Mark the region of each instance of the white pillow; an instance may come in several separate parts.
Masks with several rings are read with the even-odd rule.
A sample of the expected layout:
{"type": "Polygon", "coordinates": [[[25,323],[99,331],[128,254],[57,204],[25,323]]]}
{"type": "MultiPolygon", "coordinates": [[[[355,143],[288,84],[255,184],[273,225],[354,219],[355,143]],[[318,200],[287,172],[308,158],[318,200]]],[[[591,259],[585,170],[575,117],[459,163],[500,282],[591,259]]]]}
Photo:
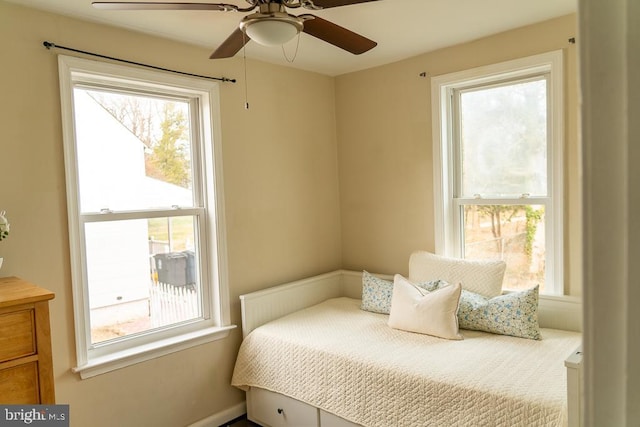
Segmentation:
{"type": "Polygon", "coordinates": [[[461,284],[449,285],[430,292],[420,288],[400,275],[395,275],[391,308],[388,325],[392,328],[429,335],[452,340],[461,340],[462,336],[459,333],[457,314],[461,291],[461,284]]]}
{"type": "MultiPolygon", "coordinates": [[[[393,289],[393,282],[379,278],[363,270],[362,281],[362,292],[361,309],[367,311],[384,314],[389,314],[390,312],[393,289]]],[[[416,283],[417,286],[428,291],[432,291],[448,284],[440,280],[416,283]]]]}
{"type": "Polygon", "coordinates": [[[440,279],[450,283],[461,283],[463,289],[491,298],[502,294],[502,284],[506,266],[504,261],[469,260],[439,256],[425,251],[416,251],[411,255],[409,265],[409,280],[414,281],[420,281],[440,279]]]}

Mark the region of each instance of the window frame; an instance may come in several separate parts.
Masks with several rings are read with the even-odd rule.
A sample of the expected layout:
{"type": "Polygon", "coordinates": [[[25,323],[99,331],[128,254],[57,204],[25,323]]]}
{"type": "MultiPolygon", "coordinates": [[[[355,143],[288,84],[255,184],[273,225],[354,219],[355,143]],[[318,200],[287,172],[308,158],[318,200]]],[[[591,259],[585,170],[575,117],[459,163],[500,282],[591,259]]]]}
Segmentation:
{"type": "Polygon", "coordinates": [[[191,77],[171,75],[167,73],[61,55],[58,60],[59,71],[66,182],[77,364],[72,370],[80,375],[83,379],[191,347],[226,337],[235,326],[230,324],[230,317],[222,172],[222,154],[220,124],[219,84],[191,77]],[[197,109],[198,114],[193,114],[190,120],[192,139],[192,176],[194,200],[193,206],[167,209],[145,209],[128,211],[84,213],[80,212],[78,166],[76,153],[74,95],[74,87],[86,89],[87,87],[131,91],[142,91],[162,97],[170,96],[189,100],[190,107],[197,109]],[[193,215],[197,224],[200,261],[200,286],[202,302],[202,318],[179,325],[149,331],[109,342],[91,344],[90,312],[85,250],[84,223],[138,218],[193,215]]]}
{"type": "Polygon", "coordinates": [[[548,123],[547,174],[548,195],[544,198],[535,197],[525,198],[495,198],[481,199],[482,204],[544,204],[546,210],[545,244],[547,257],[545,285],[545,294],[564,295],[563,214],[563,188],[564,114],[563,91],[563,52],[559,50],[523,58],[433,77],[431,81],[434,205],[434,233],[436,253],[445,256],[462,257],[462,245],[460,239],[462,231],[460,208],[467,199],[457,198],[459,163],[456,158],[460,151],[455,145],[455,121],[453,105],[453,91],[543,75],[547,75],[548,103],[547,119],[548,123]]]}

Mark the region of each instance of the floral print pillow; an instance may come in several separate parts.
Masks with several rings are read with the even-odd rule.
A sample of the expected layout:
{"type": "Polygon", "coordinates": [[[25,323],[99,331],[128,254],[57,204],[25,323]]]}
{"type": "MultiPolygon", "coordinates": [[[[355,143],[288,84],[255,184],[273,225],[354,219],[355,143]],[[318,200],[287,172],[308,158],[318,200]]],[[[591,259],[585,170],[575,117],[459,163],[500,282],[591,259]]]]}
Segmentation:
{"type": "Polygon", "coordinates": [[[539,286],[534,287],[528,290],[501,295],[490,299],[480,295],[463,289],[461,295],[458,314],[459,327],[463,329],[478,330],[498,334],[540,340],[541,338],[538,319],[538,308],[539,286]]]}
{"type": "MultiPolygon", "coordinates": [[[[363,276],[362,296],[361,309],[367,311],[384,314],[390,313],[393,290],[393,282],[379,278],[363,270],[363,276]]],[[[425,282],[415,283],[415,285],[430,292],[448,284],[441,280],[434,280],[425,282]]]]}

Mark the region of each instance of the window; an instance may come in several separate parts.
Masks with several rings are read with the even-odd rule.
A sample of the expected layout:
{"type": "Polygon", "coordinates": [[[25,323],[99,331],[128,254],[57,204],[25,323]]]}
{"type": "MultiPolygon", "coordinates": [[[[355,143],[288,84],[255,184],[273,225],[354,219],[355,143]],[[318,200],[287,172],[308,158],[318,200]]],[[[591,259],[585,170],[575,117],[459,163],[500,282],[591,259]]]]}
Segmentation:
{"type": "Polygon", "coordinates": [[[218,84],[196,79],[61,56],[59,60],[71,253],[78,368],[74,369],[84,378],[204,342],[226,336],[230,327],[227,294],[219,135],[218,84]]]}
{"type": "Polygon", "coordinates": [[[524,289],[539,284],[544,294],[563,294],[563,274],[562,147],[563,143],[562,112],[562,52],[553,52],[536,56],[466,71],[435,77],[432,81],[434,160],[434,179],[436,199],[436,251],[441,254],[472,259],[504,259],[507,264],[504,285],[505,289],[524,289]]]}

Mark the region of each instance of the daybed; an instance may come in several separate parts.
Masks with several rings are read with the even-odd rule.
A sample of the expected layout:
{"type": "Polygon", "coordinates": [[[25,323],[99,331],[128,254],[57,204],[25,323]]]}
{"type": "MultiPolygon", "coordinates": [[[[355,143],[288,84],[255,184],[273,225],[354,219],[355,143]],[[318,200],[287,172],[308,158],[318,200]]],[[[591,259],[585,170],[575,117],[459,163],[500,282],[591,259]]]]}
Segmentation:
{"type": "MultiPolygon", "coordinates": [[[[340,270],[242,296],[243,340],[231,383],[247,391],[247,418],[263,426],[384,426],[548,426],[579,425],[579,378],[580,358],[576,350],[580,344],[580,304],[578,299],[565,297],[541,297],[538,311],[541,339],[528,339],[460,328],[460,339],[446,339],[389,327],[389,315],[362,310],[363,273],[340,270]]],[[[409,277],[414,280],[424,272],[424,257],[417,252],[411,256],[409,277]]],[[[439,273],[447,281],[455,280],[456,272],[450,269],[439,273]]],[[[389,276],[377,276],[391,281],[389,276]]]]}

